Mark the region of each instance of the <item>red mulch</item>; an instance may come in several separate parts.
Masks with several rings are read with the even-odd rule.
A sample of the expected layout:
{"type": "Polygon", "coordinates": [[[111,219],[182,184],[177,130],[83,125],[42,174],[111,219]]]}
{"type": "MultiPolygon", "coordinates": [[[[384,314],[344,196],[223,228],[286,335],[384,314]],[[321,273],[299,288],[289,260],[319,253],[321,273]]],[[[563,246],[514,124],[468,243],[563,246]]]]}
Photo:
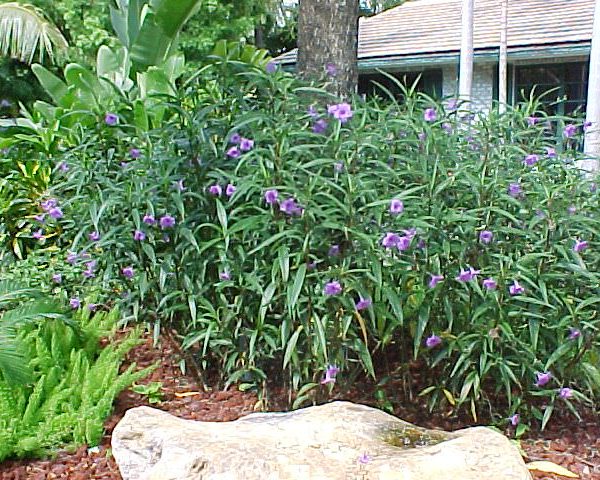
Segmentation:
{"type": "MultiPolygon", "coordinates": [[[[131,352],[128,361],[134,361],[141,367],[149,366],[160,359],[160,365],[145,382],[161,381],[163,386],[163,402],[151,405],[183,418],[204,421],[231,421],[253,411],[258,397],[252,392],[243,393],[235,390],[204,392],[201,386],[191,375],[182,375],[178,367],[179,359],[178,350],[171,345],[161,345],[157,348],[153,347],[151,338],[147,338],[145,342],[131,352]],[[174,393],[201,392],[195,396],[177,397],[174,393]]],[[[85,446],[73,453],[61,452],[54,459],[10,461],[0,463],[0,480],[23,480],[68,479],[75,480],[100,479],[104,480],[121,479],[116,463],[110,453],[110,437],[112,430],[128,408],[148,404],[144,396],[125,390],[117,400],[114,413],[106,422],[106,432],[98,452],[89,452],[85,446]]],[[[557,463],[578,474],[582,480],[600,480],[600,420],[590,411],[582,423],[565,413],[557,416],[545,432],[531,432],[528,439],[522,441],[522,446],[527,456],[526,461],[547,460],[557,463]]],[[[387,394],[411,399],[394,408],[394,414],[408,421],[427,427],[455,430],[471,423],[467,417],[452,418],[442,415],[429,415],[422,403],[423,399],[414,399],[409,386],[397,379],[383,387],[387,394]]],[[[373,386],[364,382],[347,394],[335,394],[330,398],[350,400],[377,406],[373,393],[373,386]]],[[[282,394],[270,400],[269,409],[278,410],[285,408],[282,394]]],[[[536,473],[533,477],[537,480],[552,480],[564,477],[536,473]]],[[[418,377],[418,365],[410,377],[418,377]]]]}

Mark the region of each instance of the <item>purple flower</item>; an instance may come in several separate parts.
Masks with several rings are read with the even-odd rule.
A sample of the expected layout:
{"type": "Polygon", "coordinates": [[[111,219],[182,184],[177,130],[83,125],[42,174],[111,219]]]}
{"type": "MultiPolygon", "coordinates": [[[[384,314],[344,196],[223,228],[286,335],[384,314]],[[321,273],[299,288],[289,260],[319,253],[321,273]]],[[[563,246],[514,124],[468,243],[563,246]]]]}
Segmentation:
{"type": "Polygon", "coordinates": [[[446,133],[451,134],[453,131],[452,125],[448,122],[445,122],[442,124],[442,128],[446,133]]]}
{"type": "Polygon", "coordinates": [[[106,125],[113,126],[117,124],[119,119],[117,115],[113,113],[106,113],[105,116],[104,120],[106,125]]]}
{"type": "Polygon", "coordinates": [[[416,228],[411,228],[407,230],[403,230],[403,231],[409,240],[411,240],[415,237],[417,232],[416,228]]]}
{"type": "Polygon", "coordinates": [[[307,110],[307,113],[310,117],[314,118],[318,117],[318,112],[315,106],[314,105],[310,105],[307,110]]]}
{"type": "Polygon", "coordinates": [[[95,274],[93,270],[91,269],[87,269],[82,272],[82,274],[83,276],[88,279],[96,277],[95,276],[95,274]]]}
{"type": "Polygon", "coordinates": [[[440,281],[444,280],[444,276],[442,275],[431,274],[430,280],[428,284],[429,288],[435,288],[435,287],[440,281]]]}
{"type": "Polygon", "coordinates": [[[129,154],[132,159],[137,159],[141,157],[141,152],[139,149],[135,148],[131,148],[129,151],[129,154]]]}
{"type": "Polygon", "coordinates": [[[508,418],[508,419],[512,426],[516,427],[519,424],[520,420],[520,416],[519,414],[515,414],[508,418]]]}
{"type": "Polygon", "coordinates": [[[497,282],[492,278],[488,278],[482,281],[483,285],[487,290],[495,290],[497,287],[497,282]]]}
{"type": "Polygon", "coordinates": [[[332,296],[340,294],[342,292],[342,288],[341,284],[337,281],[333,281],[328,283],[324,286],[324,294],[328,296],[332,296]]]}
{"type": "Polygon", "coordinates": [[[328,106],[328,114],[332,115],[334,118],[338,119],[341,123],[345,123],[352,118],[353,114],[352,109],[350,104],[346,103],[339,103],[341,104],[332,105],[328,106]]]}
{"type": "Polygon", "coordinates": [[[156,220],[154,216],[149,214],[145,214],[142,221],[144,223],[148,225],[154,225],[156,224],[156,220]]]}
{"type": "Polygon", "coordinates": [[[447,101],[446,108],[450,111],[456,110],[456,109],[458,105],[458,100],[456,99],[451,99],[447,101]]]}
{"type": "Polygon", "coordinates": [[[586,131],[592,126],[592,122],[590,121],[585,121],[583,125],[583,130],[586,131]]]}
{"type": "Polygon", "coordinates": [[[62,276],[60,273],[56,273],[52,275],[52,281],[55,283],[60,284],[62,281],[62,276]]]}
{"type": "Polygon", "coordinates": [[[41,223],[44,223],[45,221],[45,214],[37,214],[39,215],[34,215],[34,219],[37,221],[41,223]]]}
{"type": "Polygon", "coordinates": [[[227,184],[225,192],[227,197],[231,197],[236,191],[236,187],[232,184],[227,184]]]}
{"type": "Polygon", "coordinates": [[[573,390],[567,387],[564,387],[559,389],[559,394],[560,398],[564,399],[568,399],[572,397],[573,395],[573,390]]]}
{"type": "Polygon", "coordinates": [[[493,232],[492,232],[488,230],[483,230],[485,231],[481,231],[479,235],[479,239],[482,243],[487,244],[488,244],[492,241],[493,237],[493,232]]]}
{"type": "Polygon", "coordinates": [[[181,179],[177,181],[174,181],[173,184],[174,188],[180,192],[182,192],[186,190],[186,188],[184,185],[184,181],[185,180],[181,179]]]}
{"type": "Polygon", "coordinates": [[[229,272],[230,271],[225,270],[219,274],[219,277],[222,281],[226,281],[231,280],[231,276],[229,272]]]}
{"type": "Polygon", "coordinates": [[[532,166],[539,161],[539,156],[536,154],[529,154],[524,158],[523,163],[527,166],[532,166]]]}
{"type": "Polygon", "coordinates": [[[427,108],[424,112],[424,120],[427,122],[432,122],[436,121],[437,117],[437,113],[435,109],[433,108],[427,108]]]}
{"type": "Polygon", "coordinates": [[[478,270],[476,270],[469,266],[469,270],[461,270],[459,274],[456,278],[457,281],[463,282],[467,282],[472,280],[476,278],[476,276],[481,272],[478,270]]]}
{"type": "Polygon", "coordinates": [[[278,69],[278,63],[274,61],[269,61],[266,66],[265,69],[265,70],[268,74],[272,74],[276,72],[278,69]]]}
{"type": "Polygon", "coordinates": [[[299,206],[296,202],[294,198],[289,198],[280,203],[280,210],[285,213],[289,215],[301,215],[303,212],[303,208],[299,206]]]}
{"type": "Polygon", "coordinates": [[[528,116],[527,119],[528,126],[535,126],[538,122],[539,119],[537,117],[533,116],[528,116]]]}
{"type": "Polygon", "coordinates": [[[243,137],[240,141],[239,148],[240,146],[241,151],[249,151],[253,148],[254,144],[254,141],[250,139],[244,138],[243,137]]]}
{"type": "Polygon", "coordinates": [[[229,141],[229,142],[235,144],[239,144],[242,139],[241,135],[239,133],[235,132],[230,136],[229,141]]]}
{"type": "Polygon", "coordinates": [[[328,124],[326,120],[324,119],[318,119],[314,124],[312,128],[312,132],[316,134],[322,134],[327,130],[328,124]]]}
{"type": "Polygon", "coordinates": [[[41,229],[39,229],[33,233],[32,236],[33,238],[37,240],[41,240],[44,238],[43,234],[43,230],[41,229]]]}
{"type": "Polygon", "coordinates": [[[344,169],[344,164],[341,162],[336,162],[334,165],[334,171],[338,173],[342,172],[344,169]]]}
{"type": "Polygon", "coordinates": [[[239,158],[241,154],[240,150],[237,146],[233,146],[227,150],[226,155],[231,158],[239,158]]]}
{"type": "Polygon", "coordinates": [[[358,463],[359,463],[364,465],[369,463],[371,459],[371,457],[367,455],[366,451],[365,453],[361,454],[358,459],[358,463]]]}
{"type": "Polygon", "coordinates": [[[401,238],[400,236],[396,246],[397,247],[399,251],[403,251],[407,250],[410,246],[411,240],[411,238],[407,236],[402,236],[401,238]]]}
{"type": "Polygon", "coordinates": [[[73,252],[69,252],[67,255],[66,260],[69,264],[74,265],[78,257],[77,253],[73,252]]]}
{"type": "Polygon", "coordinates": [[[96,242],[100,240],[100,235],[98,231],[92,231],[88,236],[89,240],[93,242],[96,242]]]}
{"type": "Polygon", "coordinates": [[[46,212],[48,212],[53,208],[57,206],[58,204],[57,200],[54,198],[49,198],[41,203],[40,205],[42,209],[46,212]]]}
{"type": "Polygon", "coordinates": [[[122,269],[121,272],[125,278],[129,279],[133,278],[134,274],[134,270],[132,266],[127,266],[122,269]]]}
{"type": "Polygon", "coordinates": [[[61,171],[64,172],[68,172],[69,170],[69,165],[64,161],[62,162],[60,162],[58,166],[61,171]]]}
{"type": "Polygon", "coordinates": [[[577,239],[576,239],[574,244],[573,249],[574,252],[579,253],[588,247],[588,242],[577,239]]]}
{"type": "Polygon", "coordinates": [[[361,297],[358,302],[355,303],[355,307],[357,311],[360,311],[369,308],[372,304],[372,303],[371,299],[366,298],[366,299],[361,297]]]}
{"type": "Polygon", "coordinates": [[[220,185],[216,184],[209,187],[209,193],[216,196],[220,196],[222,193],[222,189],[220,185]]]}
{"type": "Polygon", "coordinates": [[[536,375],[536,380],[535,384],[537,387],[541,387],[545,385],[551,381],[552,375],[550,372],[537,372],[536,375]]]}
{"type": "Polygon", "coordinates": [[[516,280],[515,279],[513,283],[514,284],[509,287],[509,293],[514,296],[522,294],[525,292],[525,288],[519,284],[520,283],[516,280]]]}
{"type": "Polygon", "coordinates": [[[577,207],[573,205],[572,205],[567,208],[567,213],[571,215],[573,215],[577,213],[577,207]]]}
{"type": "Polygon", "coordinates": [[[146,239],[146,235],[143,231],[139,230],[136,229],[134,232],[133,237],[135,241],[143,241],[146,239]]]}
{"type": "Polygon", "coordinates": [[[81,302],[79,298],[75,297],[70,299],[69,303],[72,309],[76,309],[80,308],[81,304],[81,302]]]}
{"type": "Polygon", "coordinates": [[[326,369],[324,377],[321,381],[322,385],[336,382],[336,377],[339,371],[338,367],[334,365],[329,365],[326,369]]]}
{"type": "Polygon", "coordinates": [[[574,136],[577,132],[577,127],[573,124],[569,124],[564,127],[563,134],[566,138],[570,138],[574,136]]]}
{"type": "Polygon", "coordinates": [[[442,343],[442,339],[438,336],[434,334],[430,335],[425,341],[425,345],[429,348],[434,348],[442,343]]]}
{"type": "Polygon", "coordinates": [[[329,248],[328,255],[331,257],[335,257],[339,255],[340,253],[340,246],[336,244],[334,244],[329,248]]]}
{"type": "Polygon", "coordinates": [[[388,232],[384,237],[381,242],[384,247],[389,249],[390,248],[397,247],[400,241],[400,237],[397,233],[388,232]]]}
{"type": "Polygon", "coordinates": [[[49,210],[48,213],[51,217],[55,219],[59,219],[63,217],[63,213],[61,209],[58,207],[54,207],[49,210]]]}
{"type": "Polygon", "coordinates": [[[418,135],[418,137],[419,141],[424,142],[426,140],[427,136],[425,132],[420,132],[418,135]]]}
{"type": "Polygon", "coordinates": [[[270,189],[272,190],[267,190],[264,195],[265,200],[267,204],[272,205],[276,203],[278,198],[278,191],[274,189],[270,189]]]}
{"type": "Polygon", "coordinates": [[[522,193],[522,189],[520,184],[518,183],[510,183],[508,189],[508,193],[511,197],[515,198],[519,197],[522,193]]]}
{"type": "Polygon", "coordinates": [[[165,229],[174,227],[176,223],[176,222],[175,218],[169,215],[165,215],[160,218],[159,222],[161,229],[165,229]]]}
{"type": "Polygon", "coordinates": [[[91,303],[87,305],[88,310],[91,312],[93,312],[97,310],[98,305],[93,303],[91,303]]]}
{"type": "Polygon", "coordinates": [[[330,62],[326,64],[325,69],[328,76],[335,77],[337,74],[337,69],[335,64],[330,62]]]}
{"type": "Polygon", "coordinates": [[[570,340],[574,340],[580,337],[581,335],[581,331],[573,327],[569,327],[569,332],[568,339],[570,340]]]}
{"type": "Polygon", "coordinates": [[[550,147],[545,147],[546,151],[546,155],[550,158],[554,158],[557,156],[556,151],[554,148],[550,147]]]}
{"type": "Polygon", "coordinates": [[[390,213],[396,215],[402,213],[404,209],[404,206],[402,201],[398,199],[392,199],[390,203],[390,205],[389,209],[390,213]]]}

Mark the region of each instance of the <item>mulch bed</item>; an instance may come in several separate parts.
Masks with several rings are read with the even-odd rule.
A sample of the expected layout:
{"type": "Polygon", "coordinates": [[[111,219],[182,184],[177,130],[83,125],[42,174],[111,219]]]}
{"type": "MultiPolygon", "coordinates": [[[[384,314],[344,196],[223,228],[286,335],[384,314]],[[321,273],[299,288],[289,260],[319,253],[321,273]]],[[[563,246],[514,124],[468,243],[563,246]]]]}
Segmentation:
{"type": "MultiPolygon", "coordinates": [[[[178,366],[180,357],[177,348],[168,342],[155,348],[150,337],[145,342],[131,352],[128,361],[134,361],[142,368],[160,360],[160,365],[145,382],[162,382],[164,395],[162,403],[151,405],[183,418],[204,421],[231,421],[254,411],[258,398],[253,392],[239,392],[234,387],[226,391],[205,391],[191,375],[182,375],[178,366]],[[202,392],[196,395],[179,397],[174,394],[186,392],[202,392]]],[[[61,452],[54,459],[38,460],[7,461],[0,464],[0,480],[30,480],[58,479],[85,480],[91,479],[114,480],[121,479],[116,463],[110,453],[111,431],[129,408],[148,404],[146,397],[127,390],[121,394],[116,403],[114,413],[106,422],[106,433],[99,448],[91,451],[83,446],[73,453],[61,452]]],[[[581,423],[562,411],[544,432],[530,432],[528,438],[522,441],[522,447],[527,456],[525,461],[548,460],[558,464],[578,474],[582,480],[600,480],[600,420],[590,411],[581,423]]],[[[403,419],[425,427],[455,430],[471,424],[467,417],[452,418],[442,415],[429,415],[421,398],[414,399],[409,392],[408,397],[412,399],[394,408],[394,414],[403,419]]],[[[349,393],[335,394],[329,399],[344,399],[377,406],[373,393],[373,386],[364,381],[349,393]]],[[[411,388],[398,380],[389,382],[384,388],[389,393],[405,392],[411,388]]],[[[269,401],[269,410],[280,410],[286,407],[282,395],[274,395],[269,401]]],[[[535,473],[534,478],[540,480],[564,478],[551,475],[535,473]]]]}

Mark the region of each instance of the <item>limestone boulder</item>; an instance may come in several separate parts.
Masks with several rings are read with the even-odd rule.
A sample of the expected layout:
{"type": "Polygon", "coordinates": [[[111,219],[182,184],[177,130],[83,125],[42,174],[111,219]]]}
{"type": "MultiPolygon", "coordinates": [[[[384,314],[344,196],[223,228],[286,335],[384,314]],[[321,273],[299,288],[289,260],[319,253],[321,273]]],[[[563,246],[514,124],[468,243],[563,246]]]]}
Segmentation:
{"type": "Polygon", "coordinates": [[[112,451],[124,480],[382,480],[531,480],[530,475],[518,451],[504,435],[484,427],[474,427],[450,433],[420,428],[374,408],[347,402],[335,402],[284,413],[255,413],[232,422],[199,422],[180,419],[162,411],[146,407],[130,409],[112,433],[112,451]]]}

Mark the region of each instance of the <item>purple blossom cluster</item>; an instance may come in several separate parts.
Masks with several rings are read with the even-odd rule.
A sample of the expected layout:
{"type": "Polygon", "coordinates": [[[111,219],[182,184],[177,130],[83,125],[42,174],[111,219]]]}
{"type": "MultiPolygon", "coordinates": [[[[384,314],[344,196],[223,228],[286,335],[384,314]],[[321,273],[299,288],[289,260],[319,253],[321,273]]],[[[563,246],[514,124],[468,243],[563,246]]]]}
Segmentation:
{"type": "Polygon", "coordinates": [[[233,145],[227,150],[226,155],[231,158],[235,159],[241,157],[242,153],[250,151],[254,148],[254,140],[243,137],[238,133],[236,132],[231,135],[229,139],[229,143],[233,145]]]}
{"type": "Polygon", "coordinates": [[[264,197],[266,203],[271,206],[278,205],[280,211],[290,216],[300,216],[304,213],[304,208],[298,204],[296,200],[292,197],[289,197],[282,201],[279,200],[279,192],[275,189],[270,189],[265,192],[264,197]]]}
{"type": "MultiPolygon", "coordinates": [[[[208,191],[211,195],[216,196],[221,196],[223,192],[223,188],[218,184],[215,184],[208,187],[208,191]]],[[[225,195],[229,198],[231,198],[236,191],[236,187],[232,184],[228,183],[225,188],[225,195]]]]}

